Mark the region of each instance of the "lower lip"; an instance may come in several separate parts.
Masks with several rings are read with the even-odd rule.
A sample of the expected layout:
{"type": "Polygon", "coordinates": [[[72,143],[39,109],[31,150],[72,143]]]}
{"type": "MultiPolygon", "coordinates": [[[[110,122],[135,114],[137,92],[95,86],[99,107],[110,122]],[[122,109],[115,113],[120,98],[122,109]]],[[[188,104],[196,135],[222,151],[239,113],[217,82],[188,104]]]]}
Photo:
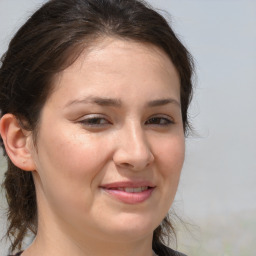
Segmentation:
{"type": "Polygon", "coordinates": [[[151,195],[154,189],[155,188],[150,188],[144,191],[136,193],[131,193],[123,191],[112,189],[101,188],[104,190],[104,191],[113,197],[122,202],[128,204],[136,204],[141,203],[147,200],[151,195]]]}

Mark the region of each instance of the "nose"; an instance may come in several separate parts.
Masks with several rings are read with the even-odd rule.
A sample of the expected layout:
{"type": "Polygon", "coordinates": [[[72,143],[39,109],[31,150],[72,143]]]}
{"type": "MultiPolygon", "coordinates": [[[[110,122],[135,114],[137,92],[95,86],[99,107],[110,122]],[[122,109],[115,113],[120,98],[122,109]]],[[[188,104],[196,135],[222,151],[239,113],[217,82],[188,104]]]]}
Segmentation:
{"type": "Polygon", "coordinates": [[[113,156],[113,160],[117,166],[131,169],[132,170],[137,171],[145,169],[145,167],[149,166],[154,160],[154,156],[151,149],[145,133],[140,125],[138,126],[131,125],[126,129],[121,129],[122,131],[118,134],[117,143],[117,147],[115,152],[113,156]]]}

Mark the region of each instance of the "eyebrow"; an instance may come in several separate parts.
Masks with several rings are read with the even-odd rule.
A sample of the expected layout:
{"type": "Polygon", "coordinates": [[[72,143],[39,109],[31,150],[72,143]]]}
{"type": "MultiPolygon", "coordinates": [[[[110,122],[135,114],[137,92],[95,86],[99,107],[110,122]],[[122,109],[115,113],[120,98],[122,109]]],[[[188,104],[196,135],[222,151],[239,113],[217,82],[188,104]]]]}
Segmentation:
{"type": "MultiPolygon", "coordinates": [[[[98,97],[90,96],[83,99],[79,99],[68,102],[65,106],[66,107],[77,104],[96,104],[101,106],[118,107],[120,108],[122,105],[122,103],[120,99],[108,98],[102,97],[98,97]]],[[[176,100],[172,98],[165,98],[163,99],[158,99],[150,101],[146,103],[146,106],[151,107],[156,107],[165,105],[170,104],[174,104],[180,107],[181,106],[179,102],[176,100]]]]}
{"type": "Polygon", "coordinates": [[[96,97],[90,96],[83,99],[74,100],[67,103],[65,107],[67,107],[71,105],[78,104],[91,104],[89,103],[96,104],[102,106],[106,106],[121,107],[122,103],[121,104],[121,100],[109,98],[100,97],[96,97]]]}
{"type": "Polygon", "coordinates": [[[181,106],[179,102],[176,100],[171,98],[167,98],[165,99],[159,99],[151,101],[147,103],[147,106],[152,107],[162,106],[165,105],[173,103],[179,106],[179,107],[181,106]]]}

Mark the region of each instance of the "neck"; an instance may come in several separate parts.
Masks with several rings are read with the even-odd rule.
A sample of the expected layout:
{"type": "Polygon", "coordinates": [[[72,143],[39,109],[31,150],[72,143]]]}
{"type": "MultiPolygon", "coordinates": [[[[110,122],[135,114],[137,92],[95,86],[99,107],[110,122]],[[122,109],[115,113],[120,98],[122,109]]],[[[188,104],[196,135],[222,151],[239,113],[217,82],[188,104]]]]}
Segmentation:
{"type": "Polygon", "coordinates": [[[155,255],[152,250],[152,241],[141,241],[126,243],[118,243],[106,241],[93,241],[93,243],[85,242],[87,243],[81,243],[77,241],[70,239],[63,240],[62,243],[55,243],[56,241],[47,240],[43,239],[38,233],[38,235],[32,244],[21,256],[32,256],[36,255],[45,256],[93,256],[121,256],[151,256],[155,255]]]}
{"type": "Polygon", "coordinates": [[[152,250],[152,240],[153,234],[141,238],[136,240],[128,238],[117,242],[115,238],[112,240],[109,236],[105,239],[96,237],[92,237],[86,233],[80,234],[74,234],[71,232],[67,232],[64,227],[60,228],[56,223],[54,223],[43,225],[39,221],[38,231],[37,235],[34,241],[30,247],[23,252],[22,256],[32,256],[36,255],[45,256],[100,256],[104,255],[105,256],[153,256],[154,254],[152,250]],[[50,231],[48,228],[50,224],[50,231]]]}

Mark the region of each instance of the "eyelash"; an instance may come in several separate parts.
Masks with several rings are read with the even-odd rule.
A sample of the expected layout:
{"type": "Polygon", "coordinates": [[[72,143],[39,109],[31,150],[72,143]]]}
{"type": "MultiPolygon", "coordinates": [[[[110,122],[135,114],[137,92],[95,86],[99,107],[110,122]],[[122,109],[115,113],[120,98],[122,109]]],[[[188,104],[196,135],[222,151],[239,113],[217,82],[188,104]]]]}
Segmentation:
{"type": "Polygon", "coordinates": [[[161,117],[162,116],[158,117],[154,117],[148,118],[150,119],[146,121],[146,123],[150,123],[150,124],[158,126],[158,125],[161,126],[168,126],[175,123],[174,122],[174,121],[169,118],[165,117],[161,117]]]}
{"type": "Polygon", "coordinates": [[[98,116],[93,116],[89,117],[78,122],[84,125],[86,125],[92,127],[100,127],[111,124],[106,118],[98,116]],[[104,121],[104,123],[101,123],[101,121],[104,121]]]}
{"type": "MultiPolygon", "coordinates": [[[[93,117],[89,117],[78,122],[81,123],[83,125],[98,128],[102,127],[113,124],[105,118],[104,117],[96,116],[91,116],[93,117]]],[[[169,118],[165,117],[157,116],[156,117],[152,117],[148,119],[145,123],[147,125],[159,126],[164,127],[174,124],[174,121],[169,118]]]]}

